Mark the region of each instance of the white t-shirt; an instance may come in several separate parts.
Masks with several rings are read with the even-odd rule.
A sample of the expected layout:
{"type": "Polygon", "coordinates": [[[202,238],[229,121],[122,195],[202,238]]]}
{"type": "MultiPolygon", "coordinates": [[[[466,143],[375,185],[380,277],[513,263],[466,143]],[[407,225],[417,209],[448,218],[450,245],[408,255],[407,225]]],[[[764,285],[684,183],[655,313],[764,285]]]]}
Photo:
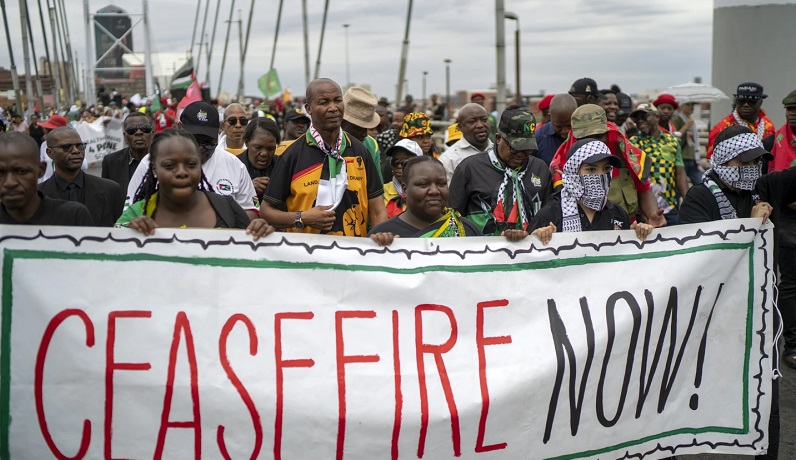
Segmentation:
{"type": "MultiPolygon", "coordinates": [[[[202,169],[214,192],[223,195],[231,195],[244,210],[258,212],[259,204],[254,186],[245,166],[237,157],[218,146],[209,160],[202,165],[202,169]]],[[[142,159],[136,170],[131,178],[129,183],[125,205],[131,205],[133,197],[143,181],[150,164],[150,155],[146,154],[142,159]]]]}
{"type": "MultiPolygon", "coordinates": [[[[483,152],[471,144],[463,137],[462,137],[442,154],[439,159],[442,163],[446,173],[447,179],[449,186],[455,170],[462,161],[471,156],[483,152]]],[[[488,139],[488,145],[485,151],[492,147],[492,141],[488,139]]]]}

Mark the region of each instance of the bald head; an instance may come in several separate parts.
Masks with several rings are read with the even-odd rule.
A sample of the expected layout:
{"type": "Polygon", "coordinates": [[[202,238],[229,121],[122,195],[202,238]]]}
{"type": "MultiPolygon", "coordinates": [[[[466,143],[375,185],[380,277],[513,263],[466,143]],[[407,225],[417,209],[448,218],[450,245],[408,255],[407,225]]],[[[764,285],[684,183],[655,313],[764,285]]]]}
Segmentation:
{"type": "Polygon", "coordinates": [[[25,158],[28,158],[37,163],[40,161],[40,154],[38,145],[32,137],[26,134],[17,132],[11,132],[0,135],[0,157],[4,157],[12,152],[23,154],[25,158]]]}
{"type": "Polygon", "coordinates": [[[563,93],[555,95],[550,103],[550,120],[553,128],[556,133],[563,138],[566,139],[571,129],[571,116],[578,106],[576,99],[571,95],[567,93],[563,93]]]}
{"type": "Polygon", "coordinates": [[[481,151],[485,151],[489,144],[489,132],[488,115],[484,107],[476,103],[468,103],[459,110],[458,123],[464,139],[481,151]]]}
{"type": "Polygon", "coordinates": [[[48,132],[45,137],[45,140],[49,146],[53,145],[57,145],[59,139],[63,138],[65,134],[77,133],[74,129],[67,127],[59,127],[55,129],[48,132]]]}
{"type": "Polygon", "coordinates": [[[328,78],[319,78],[310,82],[306,89],[305,100],[305,104],[310,104],[314,98],[315,95],[318,89],[322,88],[333,87],[342,93],[340,86],[333,80],[328,78]]]}

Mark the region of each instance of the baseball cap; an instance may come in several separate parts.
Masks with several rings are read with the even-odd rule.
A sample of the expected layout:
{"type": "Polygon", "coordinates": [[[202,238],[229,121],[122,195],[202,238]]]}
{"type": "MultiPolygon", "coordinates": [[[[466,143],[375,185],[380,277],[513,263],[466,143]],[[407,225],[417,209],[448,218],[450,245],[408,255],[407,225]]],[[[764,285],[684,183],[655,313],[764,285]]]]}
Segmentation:
{"type": "Polygon", "coordinates": [[[410,139],[402,139],[395,144],[386,151],[386,156],[392,157],[396,151],[400,150],[405,151],[415,156],[422,156],[423,154],[422,149],[417,142],[410,139]]]}
{"type": "Polygon", "coordinates": [[[511,147],[516,150],[534,150],[538,148],[535,137],[536,121],[534,115],[525,109],[507,109],[502,112],[498,128],[499,133],[505,137],[511,147]]]}
{"type": "Polygon", "coordinates": [[[739,84],[736,92],[737,93],[733,95],[738,98],[753,99],[764,99],[768,97],[764,92],[763,86],[757,83],[751,82],[747,82],[739,84]]]}
{"type": "Polygon", "coordinates": [[[554,94],[550,94],[546,96],[538,103],[538,107],[540,111],[541,110],[549,109],[551,101],[555,95],[554,94]]]}
{"type": "Polygon", "coordinates": [[[594,164],[602,160],[607,158],[612,166],[618,168],[622,168],[623,165],[621,160],[612,154],[608,146],[601,141],[594,139],[582,139],[573,144],[568,151],[566,159],[569,160],[577,151],[587,151],[589,156],[586,157],[582,162],[582,164],[594,164]]]}
{"type": "Polygon", "coordinates": [[[716,137],[714,143],[714,156],[723,151],[727,152],[727,157],[730,159],[736,158],[743,162],[751,161],[763,156],[770,161],[774,159],[773,155],[763,148],[762,144],[753,131],[746,126],[738,125],[731,125],[719,133],[716,137]]]}
{"type": "Polygon", "coordinates": [[[618,115],[629,115],[633,107],[633,103],[632,99],[629,95],[620,92],[616,94],[619,108],[618,115]]]}
{"type": "Polygon", "coordinates": [[[47,121],[43,123],[39,123],[39,127],[40,126],[47,129],[53,130],[57,128],[67,126],[68,122],[63,116],[57,115],[51,115],[47,120],[47,121]]]}
{"type": "Polygon", "coordinates": [[[782,103],[785,108],[796,107],[796,90],[792,90],[783,100],[782,103]]]}
{"type": "Polygon", "coordinates": [[[448,147],[452,145],[463,137],[463,134],[460,129],[457,123],[453,123],[447,128],[445,136],[445,143],[448,147]]]}
{"type": "Polygon", "coordinates": [[[679,106],[673,95],[667,93],[663,93],[658,96],[656,100],[652,103],[654,107],[658,107],[661,104],[667,104],[671,105],[676,110],[679,106]]]}
{"type": "Polygon", "coordinates": [[[648,103],[643,103],[638,106],[635,110],[630,113],[630,118],[633,119],[638,117],[642,115],[653,114],[657,114],[658,110],[656,105],[648,103]]]}
{"type": "Polygon", "coordinates": [[[582,139],[589,136],[606,133],[608,130],[607,121],[607,117],[604,109],[594,104],[586,104],[577,108],[573,113],[571,119],[571,128],[573,137],[577,139],[582,139]]]}
{"type": "Polygon", "coordinates": [[[219,133],[220,123],[220,118],[217,110],[208,103],[203,101],[197,101],[186,106],[180,116],[183,130],[195,135],[205,135],[211,137],[217,137],[219,133]]]}
{"type": "Polygon", "coordinates": [[[485,99],[485,95],[483,93],[479,92],[475,92],[470,95],[470,101],[472,102],[475,100],[473,99],[480,98],[485,99]]]}
{"type": "Polygon", "coordinates": [[[293,121],[299,119],[304,119],[308,123],[312,122],[310,118],[301,108],[294,108],[296,109],[289,110],[285,116],[285,122],[293,121]]]}
{"type": "Polygon", "coordinates": [[[597,97],[601,99],[605,99],[607,97],[599,91],[595,80],[585,77],[577,80],[573,83],[569,91],[569,94],[575,94],[592,95],[597,97]]]}

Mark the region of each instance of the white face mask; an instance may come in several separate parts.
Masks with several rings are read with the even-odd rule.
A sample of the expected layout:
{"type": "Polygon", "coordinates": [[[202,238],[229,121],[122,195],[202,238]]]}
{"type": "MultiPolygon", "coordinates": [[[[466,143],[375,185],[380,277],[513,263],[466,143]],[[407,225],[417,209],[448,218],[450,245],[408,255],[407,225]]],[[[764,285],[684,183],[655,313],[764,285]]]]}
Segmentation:
{"type": "Polygon", "coordinates": [[[713,169],[722,181],[731,187],[743,190],[753,190],[757,181],[762,175],[762,164],[747,166],[714,166],[713,169]]]}
{"type": "Polygon", "coordinates": [[[599,175],[579,175],[583,191],[580,197],[576,197],[581,203],[591,209],[598,211],[603,209],[607,202],[607,195],[611,180],[611,174],[601,174],[599,175]]]}

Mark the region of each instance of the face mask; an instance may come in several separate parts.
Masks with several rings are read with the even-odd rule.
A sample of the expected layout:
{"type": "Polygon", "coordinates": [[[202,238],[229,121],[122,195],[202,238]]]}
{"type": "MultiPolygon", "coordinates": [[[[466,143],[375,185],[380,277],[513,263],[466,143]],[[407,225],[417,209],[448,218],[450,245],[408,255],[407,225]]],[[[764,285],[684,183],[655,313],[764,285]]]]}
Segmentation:
{"type": "Polygon", "coordinates": [[[731,187],[743,190],[753,190],[757,181],[762,175],[762,163],[757,165],[745,166],[715,166],[713,169],[722,181],[731,187]]]}
{"type": "Polygon", "coordinates": [[[599,175],[580,175],[579,177],[583,188],[583,192],[581,196],[577,198],[581,203],[591,209],[598,211],[602,210],[607,202],[607,196],[611,178],[610,174],[601,174],[599,175]]]}

